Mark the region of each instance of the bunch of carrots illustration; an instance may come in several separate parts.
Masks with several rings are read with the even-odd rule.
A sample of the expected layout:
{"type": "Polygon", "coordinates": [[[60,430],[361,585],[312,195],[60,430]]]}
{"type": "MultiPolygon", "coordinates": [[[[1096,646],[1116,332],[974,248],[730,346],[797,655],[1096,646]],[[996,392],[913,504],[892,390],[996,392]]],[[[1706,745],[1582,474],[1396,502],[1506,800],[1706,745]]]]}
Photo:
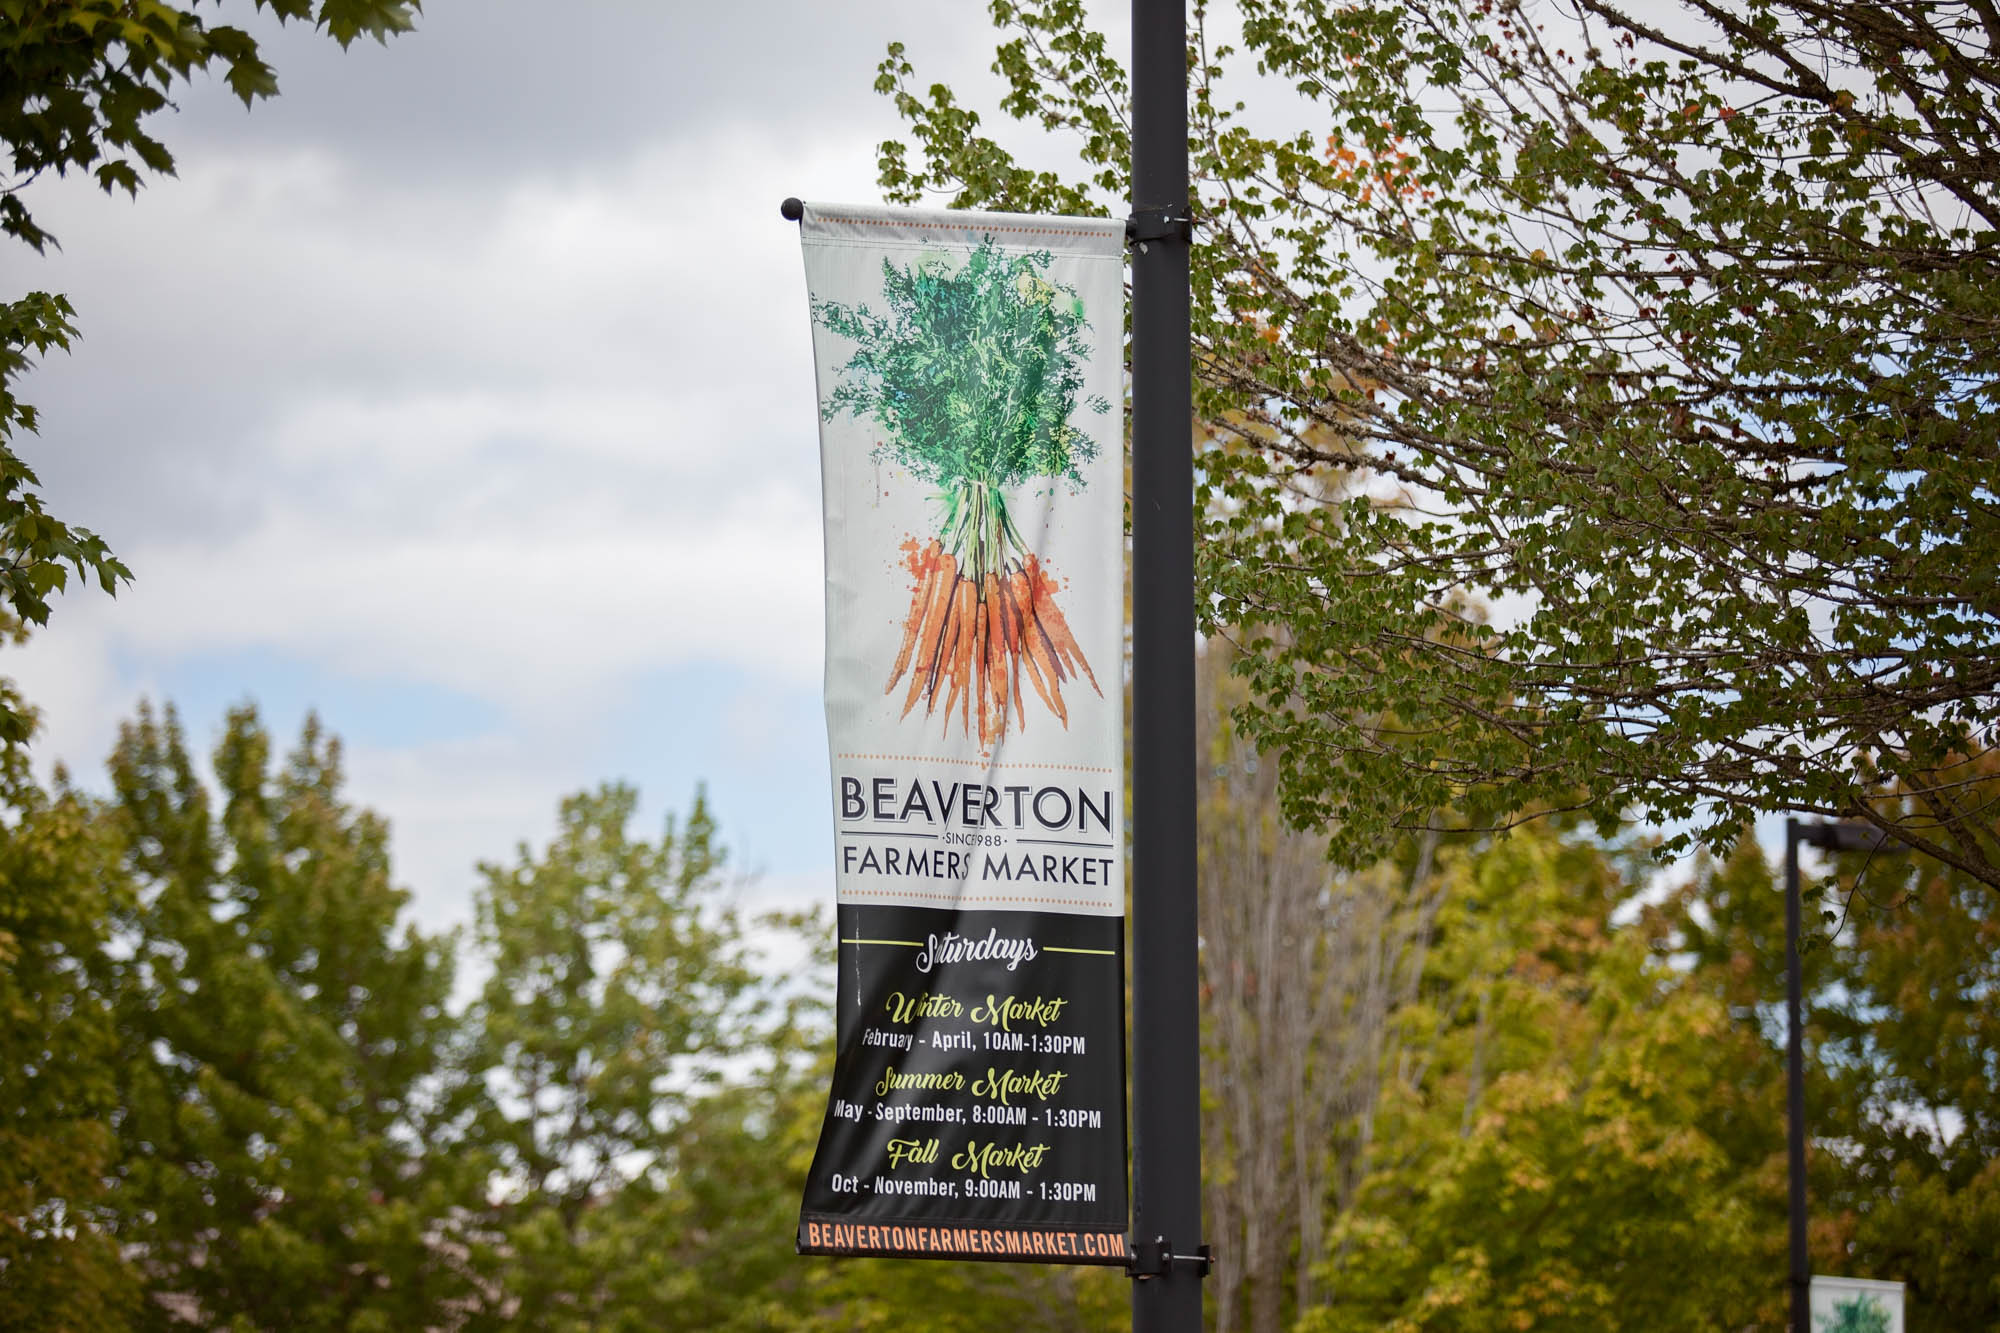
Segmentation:
{"type": "MultiPolygon", "coordinates": [[[[1077,411],[1090,349],[1082,302],[1073,291],[1048,280],[1049,253],[1006,255],[988,237],[960,265],[940,256],[903,267],[884,261],[883,313],[830,301],[815,302],[814,319],[856,345],[821,410],[828,420],[843,412],[875,422],[886,437],[877,454],[938,487],[939,529],[928,541],[907,543],[905,564],[916,583],[885,693],[893,694],[907,675],[902,717],[923,701],[928,717],[942,704],[947,733],[956,711],[961,730],[986,745],[1027,722],[1023,682],[1067,728],[1062,685],[1080,675],[1103,694],[1055,599],[1056,581],[1029,549],[1010,515],[1009,495],[1037,483],[1083,485],[1080,467],[1095,457],[1096,445],[1069,420],[1077,411]]],[[[1093,395],[1080,406],[1102,415],[1110,404],[1093,395]]]]}

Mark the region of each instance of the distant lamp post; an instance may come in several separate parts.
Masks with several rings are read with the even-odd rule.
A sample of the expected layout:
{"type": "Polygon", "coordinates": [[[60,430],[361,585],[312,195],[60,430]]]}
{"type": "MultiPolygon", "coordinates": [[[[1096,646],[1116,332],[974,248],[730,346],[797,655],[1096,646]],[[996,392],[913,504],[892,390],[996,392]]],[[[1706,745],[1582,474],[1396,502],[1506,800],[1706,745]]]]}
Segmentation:
{"type": "Polygon", "coordinates": [[[1862,851],[1880,849],[1888,835],[1872,825],[1850,822],[1803,822],[1789,817],[1786,822],[1786,956],[1787,960],[1788,1168],[1790,1227],[1790,1304],[1792,1333],[1812,1333],[1810,1324],[1805,1157],[1806,1146],[1802,1033],[1801,896],[1799,849],[1802,842],[1828,851],[1862,851]]]}

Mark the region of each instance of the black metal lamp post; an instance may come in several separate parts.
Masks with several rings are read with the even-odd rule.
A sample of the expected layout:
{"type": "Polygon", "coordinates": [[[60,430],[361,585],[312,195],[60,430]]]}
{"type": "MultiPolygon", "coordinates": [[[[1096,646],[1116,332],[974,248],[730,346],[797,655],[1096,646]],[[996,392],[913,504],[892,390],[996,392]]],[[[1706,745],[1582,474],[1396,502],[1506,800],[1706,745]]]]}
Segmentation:
{"type": "Polygon", "coordinates": [[[1201,1244],[1194,749],[1193,459],[1191,418],[1190,269],[1186,0],[1133,0],[1131,249],[1133,665],[1133,1240],[1133,1327],[1140,1333],[1200,1333],[1207,1248],[1201,1244]]]}
{"type": "Polygon", "coordinates": [[[1887,836],[1875,826],[1858,823],[1805,823],[1790,817],[1786,822],[1787,1074],[1790,1295],[1791,1333],[1811,1333],[1810,1323],[1805,1160],[1806,1145],[1802,1030],[1801,893],[1798,849],[1803,842],[1830,851],[1873,850],[1882,846],[1887,836]]]}

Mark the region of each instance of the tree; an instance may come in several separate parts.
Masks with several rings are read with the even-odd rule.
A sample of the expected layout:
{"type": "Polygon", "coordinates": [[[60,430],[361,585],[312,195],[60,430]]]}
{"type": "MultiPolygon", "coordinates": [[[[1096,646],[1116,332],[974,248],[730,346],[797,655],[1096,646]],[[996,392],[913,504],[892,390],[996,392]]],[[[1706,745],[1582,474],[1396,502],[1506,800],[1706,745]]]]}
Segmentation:
{"type": "MultiPolygon", "coordinates": [[[[2000,289],[2000,188],[1986,165],[2000,152],[2000,76],[1985,53],[2000,24],[1978,0],[1829,6],[1812,0],[1684,1],[1671,13],[1603,0],[1550,9],[1515,0],[1244,0],[1237,49],[1191,32],[1198,407],[1227,440],[1205,454],[1199,603],[1211,629],[1243,625],[1252,695],[1238,722],[1286,764],[1288,809],[1355,862],[1447,807],[1485,828],[1568,807],[1614,822],[1634,808],[1682,829],[1664,848],[1730,840],[1757,811],[1781,808],[1866,818],[1987,885],[2000,885],[2000,842],[1972,784],[2000,720],[2000,513],[1989,483],[2000,454],[2000,352],[1989,331],[2000,289]],[[1303,121],[1268,130],[1230,89],[1254,69],[1259,107],[1295,107],[1303,121]]],[[[1022,166],[944,86],[921,90],[900,46],[880,69],[915,144],[883,144],[880,181],[892,198],[1041,212],[1124,207],[1126,78],[1077,0],[994,0],[1007,115],[1076,140],[1073,175],[1022,166]]]]}
{"type": "Polygon", "coordinates": [[[1842,1149],[1814,1154],[1812,1186],[1823,1223],[1815,1232],[1826,1270],[1878,1275],[1909,1283],[1911,1333],[2000,1325],[2000,1300],[1989,1257],[2000,1245],[2000,1047],[2000,916],[1991,893],[1961,872],[1908,858],[1849,856],[1837,868],[1841,930],[1807,964],[1815,979],[1814,1028],[1826,1081],[1813,1090],[1813,1137],[1842,1149]]]}
{"type": "Polygon", "coordinates": [[[1705,1113],[1756,1042],[1731,1028],[1727,1008],[1665,964],[1666,924],[1656,913],[1622,929],[1611,918],[1631,894],[1630,880],[1603,848],[1545,825],[1481,845],[1446,847],[1439,856],[1446,889],[1420,997],[1395,1017],[1402,1038],[1384,1082],[1376,1159],[1352,1206],[1335,1219],[1323,1269],[1326,1301],[1297,1324],[1308,1333],[1369,1329],[1462,1333],[1513,1330],[1700,1330],[1754,1327],[1782,1269],[1756,1264],[1759,1180],[1704,1128],[1705,1113]]]}
{"type": "MultiPolygon", "coordinates": [[[[24,190],[41,176],[87,172],[104,191],[135,195],[148,175],[172,175],[174,156],[152,130],[150,118],[171,108],[170,95],[202,73],[217,71],[247,107],[278,92],[276,76],[251,33],[232,25],[207,23],[197,11],[201,0],[56,0],[52,3],[10,3],[0,10],[0,139],[9,157],[10,175],[0,187],[0,232],[41,252],[57,242],[28,209],[24,190]]],[[[51,598],[75,578],[113,594],[132,574],[98,534],[47,513],[35,472],[13,447],[17,435],[37,430],[37,414],[13,392],[16,379],[49,350],[67,350],[78,334],[73,306],[60,294],[34,292],[0,303],[0,612],[31,626],[47,624],[51,598]]],[[[307,21],[345,47],[363,34],[381,41],[412,26],[422,0],[254,0],[280,21],[307,21]]],[[[0,695],[0,746],[27,742],[30,720],[16,700],[0,695]]]]}
{"type": "Polygon", "coordinates": [[[1217,1265],[1209,1285],[1218,1332],[1274,1333],[1316,1302],[1316,1259],[1323,1251],[1328,1213],[1346,1210],[1369,1167],[1376,1110],[1403,1008],[1414,999],[1445,881],[1433,873],[1440,829],[1417,838],[1407,865],[1387,861],[1355,874],[1339,874],[1327,864],[1324,836],[1291,828],[1281,813],[1275,764],[1227,726],[1227,708],[1244,693],[1226,643],[1211,639],[1200,656],[1198,732],[1201,979],[1203,1024],[1205,1231],[1216,1243],[1217,1265]]]}
{"type": "Polygon", "coordinates": [[[722,1063],[754,1042],[757,987],[741,925],[726,898],[725,856],[714,821],[699,792],[684,822],[670,817],[658,842],[629,833],[638,793],[612,784],[563,801],[557,835],[539,858],[524,845],[514,866],[486,864],[477,904],[477,941],[493,966],[474,1015],[478,1033],[474,1063],[491,1092],[479,1130],[511,1195],[495,1219],[506,1308],[483,1312],[493,1326],[542,1329],[652,1327],[659,1310],[620,1294],[650,1245],[634,1200],[665,1191],[688,1110],[721,1078],[722,1063]]]}
{"type": "MultiPolygon", "coordinates": [[[[1698,852],[1686,881],[1657,910],[1663,919],[1653,924],[1687,963],[1685,986],[1723,1008],[1731,1021],[1717,1043],[1734,1054],[1722,1076],[1710,1083],[1697,1111],[1696,1128],[1719,1146],[1736,1172],[1755,1184],[1743,1197],[1751,1240],[1737,1261],[1768,1278],[1757,1308],[1758,1326],[1785,1327],[1789,1299],[1782,1280],[1787,1270],[1788,1198],[1785,995],[1787,970],[1784,890],[1777,873],[1754,842],[1744,839],[1725,861],[1698,852]]],[[[1824,1000],[1821,969],[1809,954],[1805,1093],[1815,1118],[1830,1106],[1820,1041],[1811,1023],[1815,1003],[1824,1000]]],[[[1818,1271],[1848,1271],[1816,1249],[1818,1271]]],[[[1809,1169],[1824,1165],[1809,1139],[1809,1169]]],[[[1824,1221],[1828,1212],[1816,1203],[1812,1216],[1824,1221]]],[[[1813,1178],[1808,1187],[1817,1192],[1826,1182],[1813,1178]]]]}
{"type": "Polygon", "coordinates": [[[427,1327],[470,1289],[455,1250],[457,1219],[478,1200],[485,1172],[455,1135],[447,1063],[452,940],[395,928],[408,895],[390,883],[385,823],[344,803],[340,746],[309,720],[297,748],[280,769],[253,709],[233,709],[213,758],[221,809],[196,773],[174,714],[145,711],[123,731],[111,764],[119,836],[136,901],[108,989],[117,1006],[119,1091],[116,1233],[149,1279],[148,1325],[170,1325],[181,1316],[248,1328],[393,1329],[427,1327]]]}
{"type": "MultiPolygon", "coordinates": [[[[2000,928],[1990,892],[1967,875],[1915,858],[1862,853],[1840,856],[1808,894],[1828,906],[1831,928],[1805,956],[1810,1243],[1814,1270],[1906,1281],[1911,1296],[1906,1325],[1914,1333],[1993,1326],[2000,1317],[1988,1259],[2000,1243],[2000,1110],[1991,1071],[2000,1061],[2000,1017],[1992,998],[2000,991],[2000,928]]],[[[1748,845],[1721,866],[1703,865],[1668,910],[1679,949],[1691,965],[1686,984],[1725,1004],[1746,1047],[1733,1075],[1709,1100],[1699,1124],[1745,1172],[1762,1175],[1756,1230],[1768,1240],[1756,1263],[1770,1273],[1783,1271],[1784,891],[1771,867],[1748,845]]]]}
{"type": "Polygon", "coordinates": [[[1834,1225],[1828,1238],[1842,1270],[1905,1280],[1910,1290],[1909,1333],[2000,1326],[2000,1300],[1990,1256],[2000,1251],[2000,1038],[2000,916],[1984,887],[1955,872],[1921,864],[1883,872],[1880,862],[1847,871],[1873,881],[1873,902],[1857,902],[1847,935],[1829,954],[1822,1007],[1830,1077],[1818,1137],[1851,1143],[1851,1151],[1828,1155],[1813,1183],[1834,1225]]]}
{"type": "Polygon", "coordinates": [[[824,1006],[814,1001],[771,1030],[758,1067],[699,1097],[686,1107],[663,1179],[628,1185],[614,1204],[632,1249],[628,1261],[611,1280],[613,1298],[640,1328],[657,1326],[656,1311],[673,1310],[678,1328],[720,1330],[804,1329],[819,1301],[825,1268],[801,1259],[794,1250],[799,1204],[823,1115],[830,1062],[824,1056],[832,1036],[823,1020],[824,1006]]]}
{"type": "Polygon", "coordinates": [[[108,968],[110,925],[130,890],[119,863],[119,846],[94,802],[60,783],[48,793],[25,780],[23,756],[0,757],[0,784],[8,793],[0,831],[0,1068],[0,1234],[0,1326],[20,1330],[114,1329],[123,1326],[134,1310],[140,1290],[138,1275],[124,1260],[113,1235],[109,1179],[116,1156],[117,1034],[102,984],[108,968]]]}

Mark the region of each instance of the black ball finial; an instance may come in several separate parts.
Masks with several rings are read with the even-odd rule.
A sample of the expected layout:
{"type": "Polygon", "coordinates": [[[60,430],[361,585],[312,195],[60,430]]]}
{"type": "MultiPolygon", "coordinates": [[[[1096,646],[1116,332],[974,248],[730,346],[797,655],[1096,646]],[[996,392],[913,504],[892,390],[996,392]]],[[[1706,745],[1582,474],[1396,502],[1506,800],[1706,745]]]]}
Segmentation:
{"type": "Polygon", "coordinates": [[[781,214],[787,221],[798,222],[803,218],[804,205],[802,201],[795,197],[789,197],[781,202],[781,214]]]}

